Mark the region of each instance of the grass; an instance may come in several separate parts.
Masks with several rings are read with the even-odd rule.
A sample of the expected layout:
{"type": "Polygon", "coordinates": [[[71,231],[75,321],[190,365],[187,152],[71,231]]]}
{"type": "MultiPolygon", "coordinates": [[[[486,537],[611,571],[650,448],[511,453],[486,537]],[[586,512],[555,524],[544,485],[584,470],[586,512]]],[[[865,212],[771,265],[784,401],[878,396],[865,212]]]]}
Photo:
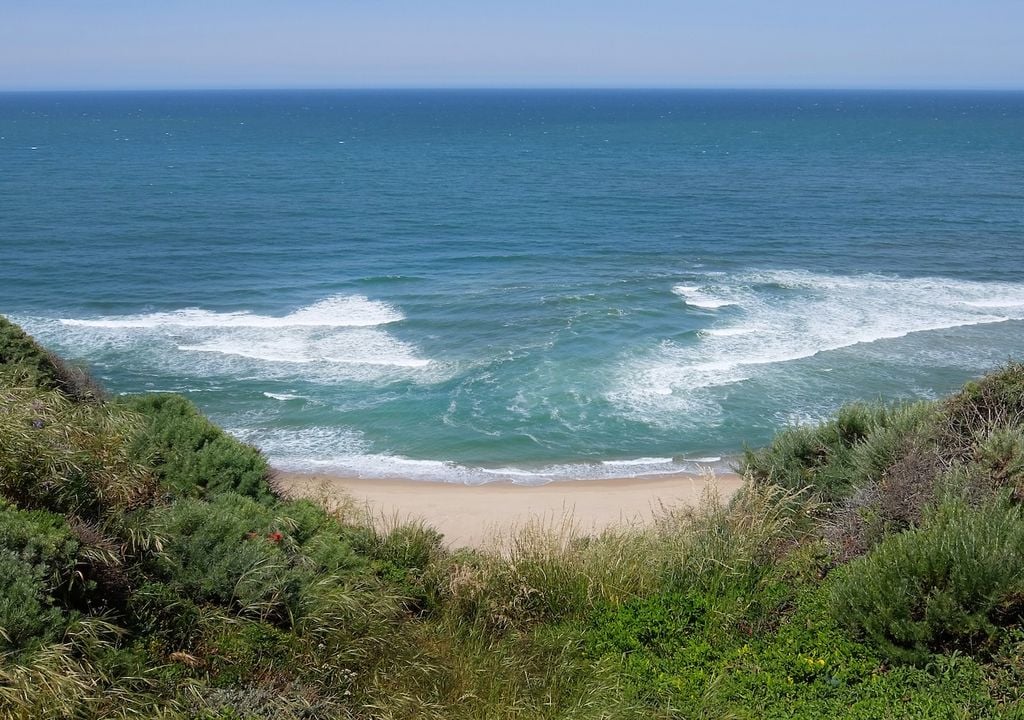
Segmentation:
{"type": "Polygon", "coordinates": [[[1024,487],[1024,367],[1009,365],[943,401],[891,407],[854,405],[819,427],[784,429],[769,447],[745,454],[746,488],[726,504],[710,496],[697,508],[664,508],[655,523],[585,536],[569,522],[530,526],[494,551],[448,551],[436,531],[420,523],[376,527],[346,506],[278,498],[264,457],[214,426],[185,398],[162,394],[112,402],[81,369],[72,371],[7,321],[0,321],[0,718],[467,718],[1011,718],[1024,716],[1024,625],[1021,621],[1024,527],[1019,505],[1024,487]]]}
{"type": "Polygon", "coordinates": [[[0,366],[15,367],[31,376],[33,384],[46,389],[60,390],[64,395],[81,402],[97,402],[107,399],[107,394],[102,387],[83,367],[71,364],[39,345],[19,327],[0,315],[0,366]]]}

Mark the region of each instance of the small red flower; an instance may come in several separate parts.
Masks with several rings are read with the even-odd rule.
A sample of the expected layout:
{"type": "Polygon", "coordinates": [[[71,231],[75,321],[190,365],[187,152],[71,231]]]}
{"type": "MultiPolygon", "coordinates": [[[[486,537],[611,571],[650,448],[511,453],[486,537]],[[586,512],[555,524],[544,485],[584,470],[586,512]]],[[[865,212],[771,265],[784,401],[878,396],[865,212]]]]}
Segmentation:
{"type": "Polygon", "coordinates": [[[275,531],[267,535],[269,540],[275,543],[280,543],[283,538],[283,534],[279,531],[275,531]]]}

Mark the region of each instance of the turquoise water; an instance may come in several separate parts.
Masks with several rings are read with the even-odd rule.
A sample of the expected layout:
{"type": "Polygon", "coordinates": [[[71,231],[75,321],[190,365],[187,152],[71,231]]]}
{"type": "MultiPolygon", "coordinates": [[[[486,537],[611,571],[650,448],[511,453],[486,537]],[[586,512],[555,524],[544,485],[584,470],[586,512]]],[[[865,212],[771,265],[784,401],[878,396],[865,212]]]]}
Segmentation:
{"type": "Polygon", "coordinates": [[[309,92],[0,94],[0,309],[59,352],[89,364],[114,392],[174,391],[186,394],[220,424],[264,449],[278,466],[470,482],[616,476],[725,464],[745,445],[764,444],[781,425],[815,421],[854,399],[937,397],[1024,350],[1024,94],[614,91],[309,92]]]}

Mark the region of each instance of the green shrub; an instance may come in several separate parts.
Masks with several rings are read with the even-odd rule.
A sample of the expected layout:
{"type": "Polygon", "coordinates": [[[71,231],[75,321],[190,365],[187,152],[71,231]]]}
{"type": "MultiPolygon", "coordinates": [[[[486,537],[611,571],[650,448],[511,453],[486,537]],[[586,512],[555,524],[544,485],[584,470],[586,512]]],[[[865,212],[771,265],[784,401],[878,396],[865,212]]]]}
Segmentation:
{"type": "Polygon", "coordinates": [[[287,529],[289,535],[294,542],[300,545],[304,544],[322,531],[340,530],[341,526],[326,510],[322,505],[307,499],[290,499],[279,503],[275,507],[275,521],[277,525],[287,529]]]}
{"type": "Polygon", "coordinates": [[[893,460],[880,471],[880,477],[870,477],[855,488],[851,494],[837,503],[831,516],[824,528],[826,535],[837,550],[839,561],[844,562],[864,554],[886,537],[920,525],[925,514],[939,499],[945,488],[951,485],[947,468],[943,465],[933,442],[915,431],[905,436],[902,448],[895,451],[893,460]]]}
{"type": "Polygon", "coordinates": [[[306,541],[301,547],[305,562],[310,566],[311,571],[319,575],[341,576],[351,574],[367,567],[370,561],[363,549],[373,533],[370,528],[353,528],[337,525],[322,529],[306,541]]]}
{"type": "Polygon", "coordinates": [[[203,640],[202,656],[209,658],[209,667],[215,687],[236,687],[255,680],[275,679],[269,685],[279,684],[305,670],[294,661],[301,648],[301,644],[297,637],[265,623],[251,621],[218,624],[203,640]]]}
{"type": "Polygon", "coordinates": [[[300,575],[285,550],[292,542],[273,522],[273,515],[269,509],[253,500],[233,493],[223,493],[208,502],[187,498],[153,511],[152,522],[165,539],[162,551],[150,561],[150,567],[165,583],[184,596],[200,602],[214,602],[262,618],[287,619],[296,593],[300,575]]]}
{"type": "Polygon", "coordinates": [[[726,505],[716,498],[707,498],[699,508],[682,508],[666,513],[656,527],[647,558],[657,569],[662,587],[679,592],[697,592],[717,600],[735,599],[741,602],[752,593],[776,562],[811,533],[817,506],[803,493],[769,485],[747,485],[726,505]]]}
{"type": "Polygon", "coordinates": [[[20,648],[33,641],[40,642],[56,637],[63,625],[63,618],[60,609],[52,606],[52,600],[49,595],[49,581],[45,565],[34,565],[19,558],[16,553],[0,546],[0,646],[5,650],[20,648]]]}
{"type": "Polygon", "coordinates": [[[424,571],[430,564],[444,554],[442,543],[443,536],[435,530],[419,522],[407,522],[393,527],[381,537],[379,543],[371,550],[371,556],[376,560],[402,570],[424,571]]]}
{"type": "Polygon", "coordinates": [[[877,424],[884,411],[880,408],[864,405],[852,405],[840,409],[835,418],[814,427],[792,427],[779,432],[768,447],[758,451],[746,450],[741,463],[742,473],[758,482],[778,485],[793,490],[801,490],[809,486],[831,499],[842,493],[851,484],[848,475],[852,448],[866,437],[877,424]]]}
{"type": "Polygon", "coordinates": [[[128,399],[126,404],[144,417],[145,423],[135,440],[134,449],[137,457],[150,464],[165,486],[177,493],[187,495],[211,494],[233,491],[264,502],[270,502],[273,498],[269,482],[269,468],[263,456],[258,450],[231,437],[203,416],[193,404],[181,396],[169,394],[158,394],[128,399]]]}
{"type": "Polygon", "coordinates": [[[580,535],[570,523],[560,528],[529,526],[511,539],[505,553],[461,551],[435,567],[434,573],[440,576],[434,583],[442,594],[448,611],[468,622],[494,630],[521,629],[543,623],[557,623],[584,616],[595,607],[630,597],[658,584],[658,566],[646,553],[648,535],[630,529],[612,530],[595,539],[580,535]]]}
{"type": "Polygon", "coordinates": [[[868,555],[848,565],[835,588],[832,606],[837,618],[862,634],[893,658],[919,662],[928,658],[930,652],[947,649],[980,650],[995,640],[999,624],[1018,619],[1024,597],[1024,521],[1020,509],[1004,501],[993,501],[976,508],[959,499],[944,501],[921,527],[886,539],[868,555]]]}
{"type": "Polygon", "coordinates": [[[851,487],[859,487],[882,479],[890,468],[908,454],[916,451],[927,452],[934,445],[930,436],[932,424],[936,415],[935,402],[918,402],[902,405],[897,405],[878,413],[869,432],[851,447],[850,459],[850,474],[848,482],[851,487]]]}
{"type": "Polygon", "coordinates": [[[44,511],[21,511],[0,500],[0,548],[8,551],[35,570],[46,584],[47,592],[54,593],[61,588],[66,588],[74,581],[79,545],[63,517],[44,511]]]}
{"type": "Polygon", "coordinates": [[[855,404],[840,409],[834,418],[815,427],[794,427],[780,431],[769,446],[760,450],[746,450],[741,463],[741,471],[756,482],[774,484],[795,490],[811,487],[829,501],[836,501],[849,493],[852,488],[879,479],[884,470],[896,460],[913,442],[913,436],[927,426],[936,411],[930,402],[893,406],[855,404]]]}
{"type": "Polygon", "coordinates": [[[46,351],[18,326],[0,315],[0,365],[12,365],[21,367],[32,371],[45,382],[50,378],[52,369],[49,365],[46,351]]]}
{"type": "Polygon", "coordinates": [[[157,582],[146,582],[135,590],[131,595],[127,606],[127,614],[134,631],[140,635],[160,640],[169,650],[190,647],[200,619],[199,609],[189,597],[170,585],[157,582]]]}

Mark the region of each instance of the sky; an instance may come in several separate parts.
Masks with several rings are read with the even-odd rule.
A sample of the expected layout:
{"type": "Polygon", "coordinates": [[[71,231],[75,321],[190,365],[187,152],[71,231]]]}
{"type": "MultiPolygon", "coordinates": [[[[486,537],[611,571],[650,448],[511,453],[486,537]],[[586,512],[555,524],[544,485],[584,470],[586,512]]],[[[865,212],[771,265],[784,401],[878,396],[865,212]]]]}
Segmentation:
{"type": "Polygon", "coordinates": [[[0,0],[0,90],[89,89],[456,87],[905,88],[1024,89],[1024,0],[598,0],[245,0],[0,0]]]}

